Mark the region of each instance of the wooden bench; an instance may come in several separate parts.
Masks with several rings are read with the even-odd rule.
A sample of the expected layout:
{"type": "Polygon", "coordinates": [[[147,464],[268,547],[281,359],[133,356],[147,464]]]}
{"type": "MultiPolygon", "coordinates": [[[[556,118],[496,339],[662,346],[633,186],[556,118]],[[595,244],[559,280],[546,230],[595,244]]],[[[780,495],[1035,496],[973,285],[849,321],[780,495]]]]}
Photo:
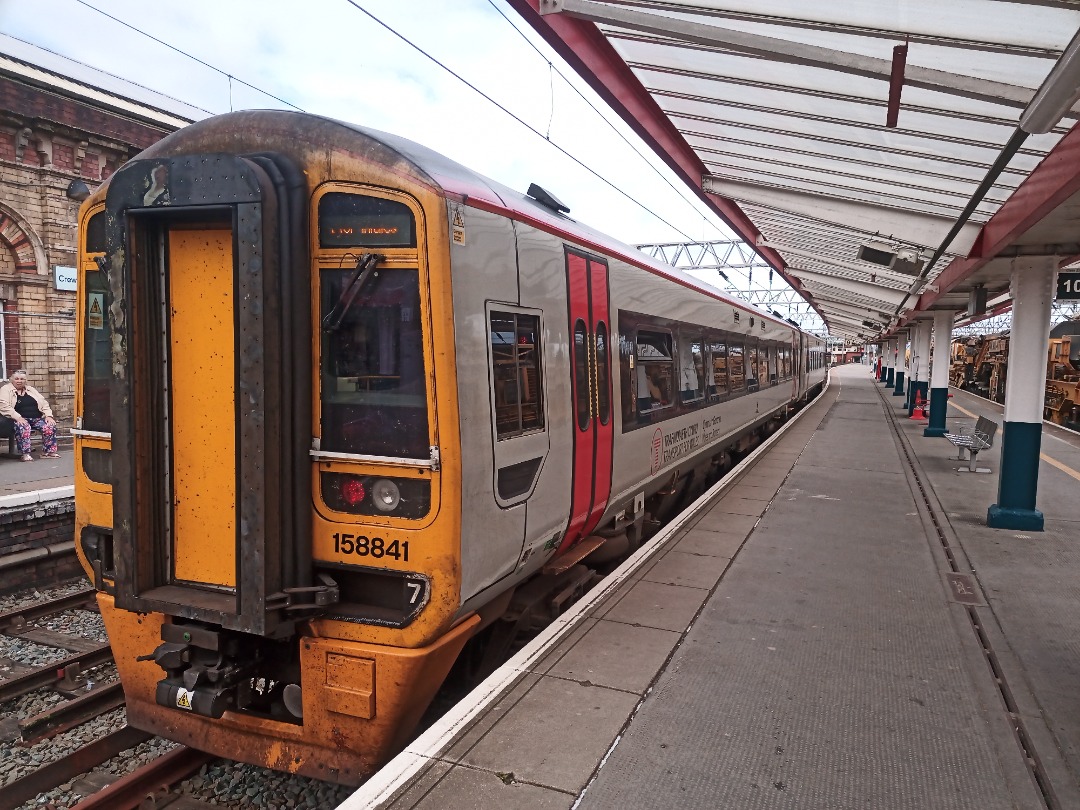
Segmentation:
{"type": "Polygon", "coordinates": [[[991,473],[990,469],[976,467],[977,454],[992,447],[998,425],[995,421],[980,415],[973,430],[969,433],[960,432],[955,434],[947,433],[943,435],[948,441],[958,448],[958,460],[963,462],[965,449],[969,454],[969,464],[967,468],[957,468],[961,472],[984,473],[991,473]]]}

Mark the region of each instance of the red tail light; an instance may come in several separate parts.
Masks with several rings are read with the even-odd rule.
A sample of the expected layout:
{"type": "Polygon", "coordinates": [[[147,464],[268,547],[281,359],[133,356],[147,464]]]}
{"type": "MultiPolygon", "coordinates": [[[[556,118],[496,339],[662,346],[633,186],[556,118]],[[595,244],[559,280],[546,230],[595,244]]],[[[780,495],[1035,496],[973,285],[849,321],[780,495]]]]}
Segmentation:
{"type": "Polygon", "coordinates": [[[361,479],[353,477],[345,479],[341,484],[340,492],[345,502],[350,506],[356,506],[364,500],[366,493],[364,485],[361,479]]]}

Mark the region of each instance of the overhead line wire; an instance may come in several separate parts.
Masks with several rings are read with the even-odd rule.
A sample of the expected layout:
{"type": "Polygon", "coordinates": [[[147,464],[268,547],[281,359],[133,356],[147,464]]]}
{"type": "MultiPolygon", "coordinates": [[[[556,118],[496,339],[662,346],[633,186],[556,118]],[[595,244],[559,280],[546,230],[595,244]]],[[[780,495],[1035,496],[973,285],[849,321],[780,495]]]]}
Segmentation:
{"type": "MultiPolygon", "coordinates": [[[[4,35],[17,41],[92,70],[109,77],[118,80],[147,91],[161,97],[184,105],[212,116],[213,112],[199,106],[159,91],[139,83],[94,66],[54,50],[35,43],[30,42],[14,35],[5,33],[4,35]]],[[[115,92],[103,87],[98,89],[115,94],[115,92]]],[[[162,110],[175,115],[175,112],[168,110],[162,110]]],[[[50,72],[54,71],[44,68],[50,72]]]]}
{"type": "Polygon", "coordinates": [[[275,95],[208,63],[197,57],[152,35],[145,31],[83,0],[74,1],[146,37],[171,50],[193,60],[206,67],[224,76],[279,102],[301,112],[307,112],[300,107],[280,97],[275,95]]]}
{"type": "MultiPolygon", "coordinates": [[[[565,156],[631,202],[691,242],[698,243],[694,238],[638,200],[548,137],[435,57],[353,0],[345,1],[421,54],[532,132],[545,140],[565,156]]],[[[93,5],[85,0],[74,0],[79,4],[225,77],[298,111],[305,112],[303,108],[293,103],[211,64],[200,58],[151,34],[144,30],[93,5]]],[[[570,82],[501,10],[492,6],[514,29],[555,71],[600,117],[641,158],[685,201],[692,205],[691,201],[642,154],[595,106],[581,91],[570,82]]],[[[715,228],[715,224],[702,215],[702,220],[715,228]]],[[[205,112],[211,112],[195,105],[188,105],[205,112]]]]}
{"type": "Polygon", "coordinates": [[[428,59],[542,139],[578,165],[633,203],[690,241],[695,242],[693,238],[615,184],[553,141],[547,138],[541,132],[422,48],[353,0],[344,0],[349,4],[428,59]]]}
{"type": "Polygon", "coordinates": [[[495,4],[494,0],[488,0],[489,5],[506,21],[537,54],[547,62],[549,66],[609,127],[616,134],[674,190],[683,200],[687,202],[702,219],[706,223],[722,234],[724,233],[710,220],[698,211],[692,200],[678,187],[628,139],[578,87],[573,84],[559,68],[554,66],[550,60],[500,8],[495,4]]]}

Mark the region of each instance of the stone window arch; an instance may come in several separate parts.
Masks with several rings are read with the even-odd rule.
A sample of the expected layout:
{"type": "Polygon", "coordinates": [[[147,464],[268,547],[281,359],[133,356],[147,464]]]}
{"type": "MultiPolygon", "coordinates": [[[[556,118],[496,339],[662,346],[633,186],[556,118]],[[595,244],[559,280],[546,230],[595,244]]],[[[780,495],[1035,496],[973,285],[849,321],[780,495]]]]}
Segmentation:
{"type": "Polygon", "coordinates": [[[0,202],[0,240],[10,251],[14,258],[16,272],[47,274],[48,266],[42,242],[27,222],[12,209],[0,202]]]}

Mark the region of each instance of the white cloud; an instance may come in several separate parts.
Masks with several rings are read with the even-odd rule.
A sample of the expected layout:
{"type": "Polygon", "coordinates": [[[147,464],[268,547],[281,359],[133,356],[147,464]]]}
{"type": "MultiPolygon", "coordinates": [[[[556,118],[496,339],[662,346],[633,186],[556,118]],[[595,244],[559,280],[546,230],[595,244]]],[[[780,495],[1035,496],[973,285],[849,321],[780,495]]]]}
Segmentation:
{"type": "MultiPolygon", "coordinates": [[[[676,192],[651,166],[674,178],[620,120],[615,125],[648,159],[639,156],[557,76],[549,74],[549,58],[613,121],[615,117],[502,0],[495,0],[501,9],[546,55],[537,54],[486,0],[414,0],[362,0],[361,5],[534,127],[557,143],[629,195],[628,200],[343,0],[309,0],[305,3],[207,0],[89,0],[100,8],[218,68],[306,110],[409,137],[511,187],[523,190],[533,181],[549,189],[569,205],[575,218],[629,243],[683,241],[680,230],[693,238],[722,238],[726,231],[695,197],[675,179],[676,192]],[[676,227],[669,227],[631,201],[638,200],[676,227]]],[[[230,108],[230,87],[227,78],[71,0],[56,0],[51,16],[24,0],[0,0],[0,21],[3,31],[217,113],[230,108]]],[[[234,108],[283,107],[281,103],[233,81],[231,103],[234,108]]]]}

